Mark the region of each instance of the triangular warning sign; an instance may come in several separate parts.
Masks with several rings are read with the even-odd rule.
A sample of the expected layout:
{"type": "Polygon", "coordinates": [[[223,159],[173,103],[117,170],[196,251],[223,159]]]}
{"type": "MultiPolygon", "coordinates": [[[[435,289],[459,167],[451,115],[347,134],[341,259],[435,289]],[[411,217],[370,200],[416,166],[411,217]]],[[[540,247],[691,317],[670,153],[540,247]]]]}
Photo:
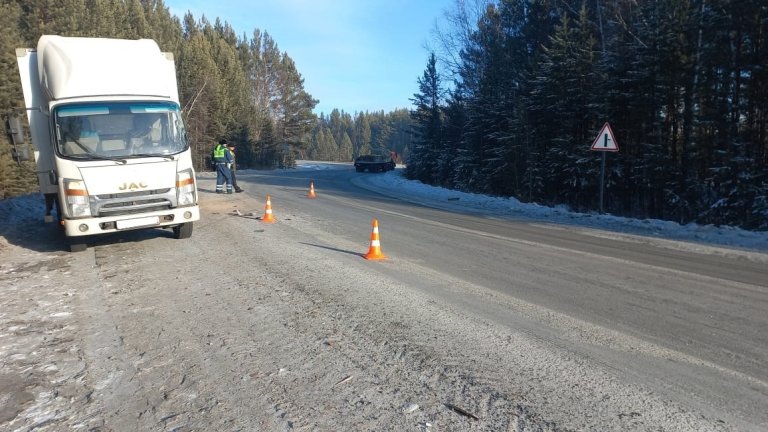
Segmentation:
{"type": "Polygon", "coordinates": [[[618,145],[614,137],[614,135],[608,122],[606,122],[598,135],[592,145],[591,150],[600,151],[609,151],[616,152],[619,150],[618,145]]]}

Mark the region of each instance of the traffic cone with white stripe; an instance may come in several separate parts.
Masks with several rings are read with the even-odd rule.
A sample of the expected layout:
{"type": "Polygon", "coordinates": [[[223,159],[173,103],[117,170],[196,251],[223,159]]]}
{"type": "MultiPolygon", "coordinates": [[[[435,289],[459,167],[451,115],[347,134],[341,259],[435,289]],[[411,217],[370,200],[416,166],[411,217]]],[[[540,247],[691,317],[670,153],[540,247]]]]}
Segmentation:
{"type": "Polygon", "coordinates": [[[314,188],[314,183],[312,180],[310,183],[310,188],[309,192],[307,196],[311,199],[316,198],[316,194],[314,188]]]}
{"type": "Polygon", "coordinates": [[[380,243],[378,222],[376,218],[373,221],[373,227],[371,237],[371,241],[369,251],[364,256],[365,259],[372,260],[380,260],[388,258],[382,253],[380,243]]]}
{"type": "Polygon", "coordinates": [[[264,216],[261,219],[262,222],[271,223],[277,222],[273,215],[272,210],[271,204],[271,200],[269,195],[267,195],[266,201],[265,212],[264,216]]]}

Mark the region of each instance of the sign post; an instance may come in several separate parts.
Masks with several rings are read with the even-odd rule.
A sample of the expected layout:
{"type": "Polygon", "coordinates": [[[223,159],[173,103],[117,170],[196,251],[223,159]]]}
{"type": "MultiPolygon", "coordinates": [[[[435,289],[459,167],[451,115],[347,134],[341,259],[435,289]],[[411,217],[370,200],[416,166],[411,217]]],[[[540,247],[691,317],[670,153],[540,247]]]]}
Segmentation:
{"type": "Polygon", "coordinates": [[[619,152],[618,145],[608,122],[606,122],[597,136],[592,145],[591,150],[602,152],[601,173],[600,177],[599,210],[601,214],[604,212],[603,200],[604,194],[604,181],[606,161],[606,152],[619,152]]]}

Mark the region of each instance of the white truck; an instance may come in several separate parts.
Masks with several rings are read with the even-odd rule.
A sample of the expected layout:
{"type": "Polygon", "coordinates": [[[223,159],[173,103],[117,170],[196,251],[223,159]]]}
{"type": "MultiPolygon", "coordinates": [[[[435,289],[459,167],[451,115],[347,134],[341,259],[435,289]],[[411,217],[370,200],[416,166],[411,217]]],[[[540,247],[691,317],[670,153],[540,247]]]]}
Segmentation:
{"type": "Polygon", "coordinates": [[[190,149],[181,115],[173,55],[161,52],[155,41],[146,39],[137,40],[67,37],[45,35],[40,38],[36,49],[20,48],[16,52],[41,191],[46,199],[46,221],[51,223],[54,204],[72,252],[86,250],[89,236],[127,230],[161,227],[172,228],[175,238],[189,238],[192,233],[193,222],[199,220],[198,193],[190,149]]]}

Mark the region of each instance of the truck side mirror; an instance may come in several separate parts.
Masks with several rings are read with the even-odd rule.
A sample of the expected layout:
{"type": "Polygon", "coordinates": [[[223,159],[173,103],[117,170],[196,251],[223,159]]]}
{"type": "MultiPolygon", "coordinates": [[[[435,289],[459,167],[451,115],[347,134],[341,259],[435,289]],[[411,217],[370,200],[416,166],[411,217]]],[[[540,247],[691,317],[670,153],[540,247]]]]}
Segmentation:
{"type": "Polygon", "coordinates": [[[26,146],[22,147],[13,146],[12,151],[12,158],[18,162],[26,161],[30,161],[30,155],[28,150],[26,146]]]}
{"type": "Polygon", "coordinates": [[[25,142],[22,124],[18,117],[11,116],[7,119],[6,126],[7,132],[11,139],[12,148],[11,151],[13,159],[18,162],[26,161],[30,160],[30,156],[28,148],[24,143],[25,142]]]}
{"type": "Polygon", "coordinates": [[[21,122],[18,117],[12,116],[7,119],[7,130],[12,140],[12,144],[16,145],[20,144],[24,144],[24,136],[21,122]]]}

